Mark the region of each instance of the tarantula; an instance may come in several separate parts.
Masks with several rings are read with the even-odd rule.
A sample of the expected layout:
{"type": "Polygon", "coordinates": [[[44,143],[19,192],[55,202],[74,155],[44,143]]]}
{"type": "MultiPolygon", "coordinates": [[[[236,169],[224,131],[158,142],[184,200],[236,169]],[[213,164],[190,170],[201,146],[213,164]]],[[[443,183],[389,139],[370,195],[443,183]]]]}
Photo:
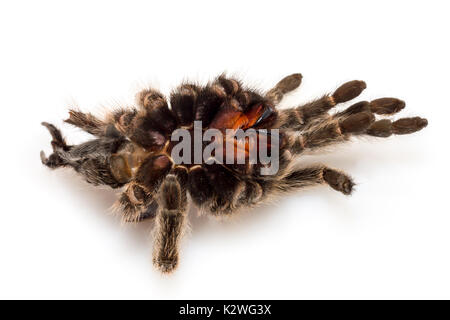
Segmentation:
{"type": "MultiPolygon", "coordinates": [[[[356,98],[367,86],[363,81],[351,81],[344,84],[332,93],[304,105],[281,110],[276,109],[283,96],[297,88],[302,80],[301,74],[293,74],[283,79],[265,94],[241,85],[241,81],[221,75],[205,86],[185,82],[170,94],[170,107],[165,97],[158,91],[151,89],[140,92],[137,96],[137,107],[114,110],[102,120],[92,114],[69,110],[70,117],[64,121],[93,134],[97,138],[78,145],[68,145],[59,130],[51,124],[42,122],[51,134],[53,153],[48,157],[41,151],[41,162],[49,168],[71,167],[89,183],[96,185],[107,185],[113,188],[124,188],[116,204],[126,222],[136,222],[148,219],[155,219],[155,242],[153,254],[153,264],[163,272],[170,272],[176,268],[179,258],[178,246],[187,222],[188,194],[193,203],[202,211],[217,216],[227,216],[241,208],[258,205],[274,195],[295,191],[309,186],[325,184],[346,195],[351,194],[354,184],[347,174],[321,164],[303,168],[293,165],[296,158],[308,152],[347,141],[354,136],[388,137],[394,134],[410,134],[427,126],[427,120],[419,117],[404,118],[394,121],[387,119],[376,120],[375,115],[392,115],[405,108],[405,102],[395,98],[384,98],[356,103],[341,112],[329,113],[336,105],[356,98]],[[231,141],[236,149],[244,150],[244,162],[229,164],[218,161],[207,161],[184,163],[176,163],[171,153],[176,146],[172,138],[176,129],[183,128],[192,133],[195,121],[200,121],[205,129],[215,129],[222,132],[228,129],[255,129],[259,140],[263,135],[270,152],[277,148],[278,154],[278,171],[271,175],[262,175],[260,169],[268,164],[248,161],[251,150],[262,148],[263,143],[250,144],[249,139],[239,140],[225,135],[224,140],[231,141]],[[268,133],[266,129],[279,129],[279,135],[275,137],[268,133]]],[[[205,148],[206,144],[202,142],[201,147],[205,148]]]]}

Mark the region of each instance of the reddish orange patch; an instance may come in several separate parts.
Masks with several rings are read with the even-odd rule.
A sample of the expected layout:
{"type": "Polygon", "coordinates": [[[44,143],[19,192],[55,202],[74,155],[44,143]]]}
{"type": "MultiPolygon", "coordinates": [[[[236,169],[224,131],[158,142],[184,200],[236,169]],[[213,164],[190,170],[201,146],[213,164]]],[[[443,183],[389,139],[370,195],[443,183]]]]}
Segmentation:
{"type": "Polygon", "coordinates": [[[245,113],[242,112],[230,107],[222,109],[216,116],[212,123],[210,125],[211,128],[221,129],[246,129],[250,128],[256,124],[267,113],[271,113],[270,109],[262,104],[256,104],[249,110],[245,113]]]}

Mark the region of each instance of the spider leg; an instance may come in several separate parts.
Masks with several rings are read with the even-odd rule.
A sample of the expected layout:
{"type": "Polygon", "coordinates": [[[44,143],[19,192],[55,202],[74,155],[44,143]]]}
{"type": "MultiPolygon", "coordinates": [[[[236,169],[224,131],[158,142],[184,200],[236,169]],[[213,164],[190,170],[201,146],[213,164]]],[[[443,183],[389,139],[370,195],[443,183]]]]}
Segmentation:
{"type": "Polygon", "coordinates": [[[213,195],[213,200],[208,207],[213,215],[229,215],[237,211],[241,208],[248,208],[269,201],[272,195],[294,192],[308,187],[325,184],[338,191],[346,195],[352,194],[354,183],[348,175],[340,171],[321,165],[315,166],[298,169],[290,169],[279,175],[269,176],[265,178],[245,178],[232,186],[228,186],[228,192],[232,192],[232,196],[228,198],[227,204],[217,208],[216,200],[213,195]]]}
{"type": "Polygon", "coordinates": [[[99,119],[90,113],[84,113],[80,111],[71,109],[69,111],[69,118],[64,121],[75,126],[80,128],[85,131],[93,135],[97,136],[101,136],[105,135],[106,127],[107,127],[107,123],[99,119]]]}
{"type": "Polygon", "coordinates": [[[126,141],[120,137],[117,138],[107,137],[96,139],[77,145],[67,145],[59,129],[50,123],[43,122],[42,124],[48,129],[52,137],[52,143],[53,153],[47,158],[42,150],[40,154],[42,163],[48,167],[53,169],[61,167],[71,167],[78,173],[84,177],[87,182],[96,185],[102,184],[111,186],[113,188],[119,187],[125,183],[125,177],[117,178],[113,171],[122,172],[118,169],[114,171],[112,165],[116,162],[113,155],[126,141]]]}
{"type": "Polygon", "coordinates": [[[164,273],[170,273],[178,266],[179,254],[178,249],[180,240],[186,228],[186,216],[187,206],[186,181],[180,181],[179,177],[173,174],[169,174],[163,181],[159,191],[159,202],[160,206],[157,214],[155,228],[155,241],[153,253],[153,262],[156,267],[164,273]]]}
{"type": "MultiPolygon", "coordinates": [[[[263,177],[259,176],[245,175],[238,178],[228,172],[220,172],[220,166],[216,165],[206,169],[201,167],[194,169],[189,172],[189,192],[193,201],[201,210],[204,209],[209,213],[215,216],[229,216],[242,208],[246,208],[261,204],[270,199],[271,195],[290,192],[311,186],[326,184],[334,189],[347,195],[351,194],[354,184],[351,178],[343,172],[321,165],[306,168],[298,169],[289,166],[280,170],[277,175],[263,177]]],[[[292,163],[292,158],[285,160],[292,163]]]]}
{"type": "Polygon", "coordinates": [[[117,137],[125,135],[130,130],[133,120],[136,118],[137,110],[133,108],[121,108],[116,110],[107,116],[105,120],[101,120],[90,113],[84,113],[80,111],[71,109],[69,111],[69,118],[64,121],[81,129],[97,137],[117,137]]]}
{"type": "Polygon", "coordinates": [[[369,112],[358,112],[360,113],[353,114],[343,119],[339,118],[335,119],[329,118],[310,128],[310,129],[299,134],[287,132],[285,148],[295,155],[301,154],[306,151],[324,147],[334,144],[347,141],[353,135],[363,134],[375,120],[375,118],[373,114],[369,112]]]}
{"type": "Polygon", "coordinates": [[[284,95],[294,90],[300,86],[302,80],[302,76],[299,72],[285,77],[280,81],[271,89],[265,94],[266,98],[272,101],[273,104],[277,106],[284,96],[284,95]]]}
{"type": "Polygon", "coordinates": [[[117,188],[122,186],[123,182],[117,180],[111,171],[109,157],[98,156],[94,158],[83,158],[74,160],[65,152],[60,152],[58,151],[53,153],[47,158],[42,150],[41,152],[41,160],[43,164],[52,169],[55,169],[61,167],[71,167],[86,180],[86,182],[96,185],[107,185],[113,188],[117,188]]]}
{"type": "Polygon", "coordinates": [[[118,138],[126,137],[130,140],[141,146],[150,150],[159,149],[164,145],[167,140],[167,136],[176,128],[175,120],[172,115],[164,98],[158,93],[148,90],[139,94],[143,98],[139,98],[138,103],[141,109],[131,108],[121,108],[114,111],[107,116],[104,121],[100,120],[91,114],[73,110],[69,111],[70,117],[65,121],[99,137],[118,138]]]}
{"type": "Polygon", "coordinates": [[[366,88],[366,84],[363,81],[355,80],[343,84],[330,95],[326,95],[316,100],[301,106],[293,108],[282,110],[279,111],[279,117],[278,128],[288,128],[297,130],[307,126],[316,119],[327,115],[327,112],[338,104],[351,100],[360,95],[362,91],[366,88]]]}
{"type": "Polygon", "coordinates": [[[295,170],[287,174],[279,181],[274,184],[277,189],[287,192],[292,191],[311,186],[322,184],[326,184],[335,190],[340,192],[346,195],[350,195],[353,189],[354,183],[348,175],[340,171],[321,165],[314,166],[295,170]]]}
{"type": "Polygon", "coordinates": [[[134,108],[121,108],[108,115],[105,120],[101,120],[89,113],[85,113],[75,110],[69,110],[69,117],[65,122],[76,126],[94,135],[101,137],[105,136],[116,137],[121,135],[126,136],[134,142],[146,148],[160,148],[166,141],[168,136],[176,127],[176,122],[168,107],[167,102],[163,95],[157,91],[152,89],[148,89],[140,92],[137,96],[137,102],[139,106],[139,110],[134,108]]]}

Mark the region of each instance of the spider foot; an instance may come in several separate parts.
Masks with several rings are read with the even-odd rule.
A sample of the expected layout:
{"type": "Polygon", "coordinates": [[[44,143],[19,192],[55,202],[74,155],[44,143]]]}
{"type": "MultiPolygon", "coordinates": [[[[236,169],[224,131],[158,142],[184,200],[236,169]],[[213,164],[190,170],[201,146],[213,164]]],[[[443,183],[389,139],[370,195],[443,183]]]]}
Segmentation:
{"type": "Polygon", "coordinates": [[[369,105],[371,112],[381,115],[388,115],[396,113],[402,110],[405,106],[405,102],[399,99],[395,98],[381,98],[371,101],[369,105]]]}
{"type": "Polygon", "coordinates": [[[343,84],[332,94],[332,98],[333,98],[335,104],[340,103],[342,103],[353,99],[360,95],[362,91],[366,88],[366,83],[363,81],[358,80],[354,80],[343,84]]]}
{"type": "Polygon", "coordinates": [[[284,94],[294,90],[299,87],[302,81],[302,76],[300,73],[296,73],[288,76],[279,81],[275,88],[278,88],[280,92],[284,94]]]}
{"type": "Polygon", "coordinates": [[[328,185],[334,189],[346,195],[350,195],[352,193],[354,185],[355,185],[351,178],[344,174],[344,173],[331,169],[324,169],[323,174],[323,178],[328,185]]]}

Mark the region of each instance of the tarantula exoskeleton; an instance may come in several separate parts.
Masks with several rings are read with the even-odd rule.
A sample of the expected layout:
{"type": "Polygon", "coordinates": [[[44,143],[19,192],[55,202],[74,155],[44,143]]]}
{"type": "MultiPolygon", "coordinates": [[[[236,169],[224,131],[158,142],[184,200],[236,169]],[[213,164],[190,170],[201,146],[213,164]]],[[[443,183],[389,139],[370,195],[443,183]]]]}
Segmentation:
{"type": "MultiPolygon", "coordinates": [[[[354,104],[342,111],[329,114],[330,110],[338,104],[354,99],[367,87],[363,81],[351,81],[344,84],[332,93],[304,105],[282,110],[275,109],[283,96],[300,85],[302,78],[301,74],[293,74],[281,80],[274,88],[263,94],[243,86],[240,81],[222,75],[205,86],[188,83],[183,84],[170,94],[170,106],[162,94],[152,89],[143,91],[137,95],[138,108],[125,108],[111,112],[106,118],[100,119],[89,113],[70,110],[70,117],[65,121],[86,131],[97,138],[78,145],[68,145],[57,128],[49,123],[43,123],[51,133],[53,153],[47,158],[41,151],[41,162],[49,168],[70,167],[83,176],[87,182],[97,185],[107,185],[113,188],[124,188],[116,204],[117,208],[122,212],[124,221],[137,222],[146,219],[155,219],[155,241],[153,263],[163,272],[169,272],[175,269],[178,263],[178,245],[187,223],[188,194],[196,206],[202,211],[218,216],[228,216],[239,209],[260,204],[274,195],[294,191],[309,186],[325,184],[347,195],[351,193],[354,183],[348,175],[340,171],[320,164],[304,168],[294,165],[294,160],[307,152],[347,141],[353,136],[388,137],[393,134],[410,134],[427,126],[427,120],[419,117],[405,118],[394,121],[387,119],[376,120],[375,115],[392,115],[405,107],[404,101],[394,98],[382,98],[370,102],[364,101],[354,104]],[[189,133],[194,133],[197,122],[202,124],[201,132],[212,129],[217,133],[224,133],[223,137],[210,139],[218,146],[207,159],[183,152],[181,161],[175,159],[174,154],[177,144],[174,140],[174,131],[183,128],[189,133]],[[250,158],[251,152],[269,148],[268,153],[277,156],[277,169],[270,174],[262,174],[262,169],[267,167],[267,163],[250,158]],[[253,129],[256,133],[256,140],[230,136],[229,129],[236,131],[253,129]],[[236,160],[235,152],[242,151],[243,161],[227,162],[219,160],[217,149],[236,160]],[[278,129],[276,136],[268,131],[278,129]],[[233,153],[227,147],[231,143],[233,153]]],[[[200,155],[208,148],[206,141],[200,141],[200,155]]]]}

